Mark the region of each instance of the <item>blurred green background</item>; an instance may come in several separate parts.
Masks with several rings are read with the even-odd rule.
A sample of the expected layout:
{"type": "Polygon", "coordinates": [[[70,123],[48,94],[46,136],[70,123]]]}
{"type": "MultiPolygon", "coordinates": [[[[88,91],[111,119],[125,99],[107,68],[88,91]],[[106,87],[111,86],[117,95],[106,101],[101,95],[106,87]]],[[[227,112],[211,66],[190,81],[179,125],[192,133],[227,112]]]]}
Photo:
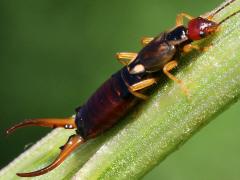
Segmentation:
{"type": "MultiPolygon", "coordinates": [[[[0,144],[1,152],[0,167],[4,166],[16,157],[27,148],[47,133],[49,129],[32,127],[20,130],[7,138],[3,132],[9,126],[26,118],[43,117],[64,117],[74,113],[74,108],[82,104],[100,84],[121,66],[114,57],[115,53],[121,51],[138,51],[141,47],[139,41],[142,36],[153,36],[164,30],[174,26],[176,15],[183,11],[196,16],[212,9],[220,4],[222,0],[201,1],[187,0],[170,0],[166,1],[154,0],[128,0],[116,1],[76,0],[68,1],[60,0],[16,1],[0,0],[0,79],[1,85],[0,92],[1,106],[0,104],[1,139],[0,144]]],[[[239,140],[240,134],[240,103],[237,103],[202,130],[176,152],[169,157],[160,165],[143,178],[147,180],[155,179],[178,180],[211,180],[216,179],[224,180],[228,179],[235,180],[240,179],[240,144],[239,140]]]]}

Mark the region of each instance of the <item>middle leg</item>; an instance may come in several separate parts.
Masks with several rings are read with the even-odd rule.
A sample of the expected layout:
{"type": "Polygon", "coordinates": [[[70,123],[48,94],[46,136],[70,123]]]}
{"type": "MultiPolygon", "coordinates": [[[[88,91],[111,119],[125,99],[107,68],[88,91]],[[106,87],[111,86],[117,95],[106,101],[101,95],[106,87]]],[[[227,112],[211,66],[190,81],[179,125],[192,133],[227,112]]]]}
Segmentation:
{"type": "Polygon", "coordinates": [[[184,93],[184,94],[188,96],[189,95],[189,91],[185,85],[184,85],[182,80],[179,79],[169,72],[170,71],[176,67],[177,67],[178,64],[177,61],[173,60],[174,61],[171,61],[164,66],[163,70],[164,74],[165,74],[171,79],[180,85],[181,88],[184,93]]]}
{"type": "Polygon", "coordinates": [[[117,59],[121,64],[126,65],[130,64],[137,56],[138,55],[137,53],[129,52],[119,52],[121,53],[117,53],[116,56],[117,59]]]}
{"type": "Polygon", "coordinates": [[[136,91],[138,91],[148,87],[156,83],[157,83],[157,79],[155,78],[150,78],[145,80],[144,80],[130,86],[129,87],[129,91],[135,96],[141,99],[145,100],[149,99],[147,98],[149,97],[139,92],[136,91]]]}

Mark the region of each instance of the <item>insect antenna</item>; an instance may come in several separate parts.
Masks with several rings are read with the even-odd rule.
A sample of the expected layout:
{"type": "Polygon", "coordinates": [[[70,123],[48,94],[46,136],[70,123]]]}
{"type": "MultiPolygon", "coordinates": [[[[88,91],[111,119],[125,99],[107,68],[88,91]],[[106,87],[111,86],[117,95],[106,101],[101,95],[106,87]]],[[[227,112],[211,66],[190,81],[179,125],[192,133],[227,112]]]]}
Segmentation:
{"type": "Polygon", "coordinates": [[[240,13],[240,10],[237,11],[232,14],[228,16],[218,23],[220,25],[221,24],[233,16],[239,13],[240,13]]]}
{"type": "MultiPolygon", "coordinates": [[[[207,19],[211,20],[215,15],[224,9],[235,1],[237,0],[230,0],[223,5],[223,6],[218,9],[213,13],[208,16],[207,19]]],[[[238,11],[237,11],[230,15],[225,18],[218,23],[218,25],[220,25],[227,20],[233,16],[239,13],[240,11],[239,9],[238,11]]]]}
{"type": "Polygon", "coordinates": [[[234,2],[236,0],[231,0],[227,2],[225,3],[227,4],[225,4],[214,12],[214,13],[208,16],[208,18],[212,18],[213,17],[218,13],[234,2]]]}

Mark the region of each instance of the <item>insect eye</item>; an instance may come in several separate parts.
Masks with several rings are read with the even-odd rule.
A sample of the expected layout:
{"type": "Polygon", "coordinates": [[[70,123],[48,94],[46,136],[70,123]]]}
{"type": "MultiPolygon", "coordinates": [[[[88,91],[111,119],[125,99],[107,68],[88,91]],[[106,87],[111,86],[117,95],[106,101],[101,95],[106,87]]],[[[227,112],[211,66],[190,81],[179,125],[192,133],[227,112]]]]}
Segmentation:
{"type": "Polygon", "coordinates": [[[204,38],[206,34],[205,33],[204,31],[200,31],[199,34],[201,38],[204,38]]]}

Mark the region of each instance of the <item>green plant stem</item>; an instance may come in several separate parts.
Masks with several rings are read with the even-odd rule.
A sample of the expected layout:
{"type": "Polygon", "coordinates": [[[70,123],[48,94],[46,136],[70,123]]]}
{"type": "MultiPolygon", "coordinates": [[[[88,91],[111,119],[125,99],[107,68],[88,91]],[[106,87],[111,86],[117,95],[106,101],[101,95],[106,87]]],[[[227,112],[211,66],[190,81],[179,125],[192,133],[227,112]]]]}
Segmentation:
{"type": "MultiPolygon", "coordinates": [[[[89,141],[76,150],[61,166],[43,176],[32,178],[33,179],[68,179],[72,177],[75,179],[92,180],[97,179],[138,179],[144,175],[181,145],[203,126],[239,99],[240,93],[240,12],[221,25],[220,31],[207,40],[200,42],[202,44],[212,44],[208,51],[203,53],[195,52],[178,60],[184,62],[175,74],[178,78],[182,79],[184,83],[190,92],[189,97],[185,96],[176,83],[168,80],[162,83],[158,89],[148,101],[143,103],[139,106],[116,126],[109,131],[98,137],[89,141]]],[[[75,132],[71,130],[56,129],[41,140],[35,145],[20,156],[6,167],[0,171],[0,179],[18,179],[15,172],[27,172],[41,168],[52,162],[59,152],[57,148],[65,143],[69,135],[75,132]]],[[[235,2],[216,15],[213,19],[218,22],[234,12],[240,9],[240,0],[236,0],[235,2]]]]}

